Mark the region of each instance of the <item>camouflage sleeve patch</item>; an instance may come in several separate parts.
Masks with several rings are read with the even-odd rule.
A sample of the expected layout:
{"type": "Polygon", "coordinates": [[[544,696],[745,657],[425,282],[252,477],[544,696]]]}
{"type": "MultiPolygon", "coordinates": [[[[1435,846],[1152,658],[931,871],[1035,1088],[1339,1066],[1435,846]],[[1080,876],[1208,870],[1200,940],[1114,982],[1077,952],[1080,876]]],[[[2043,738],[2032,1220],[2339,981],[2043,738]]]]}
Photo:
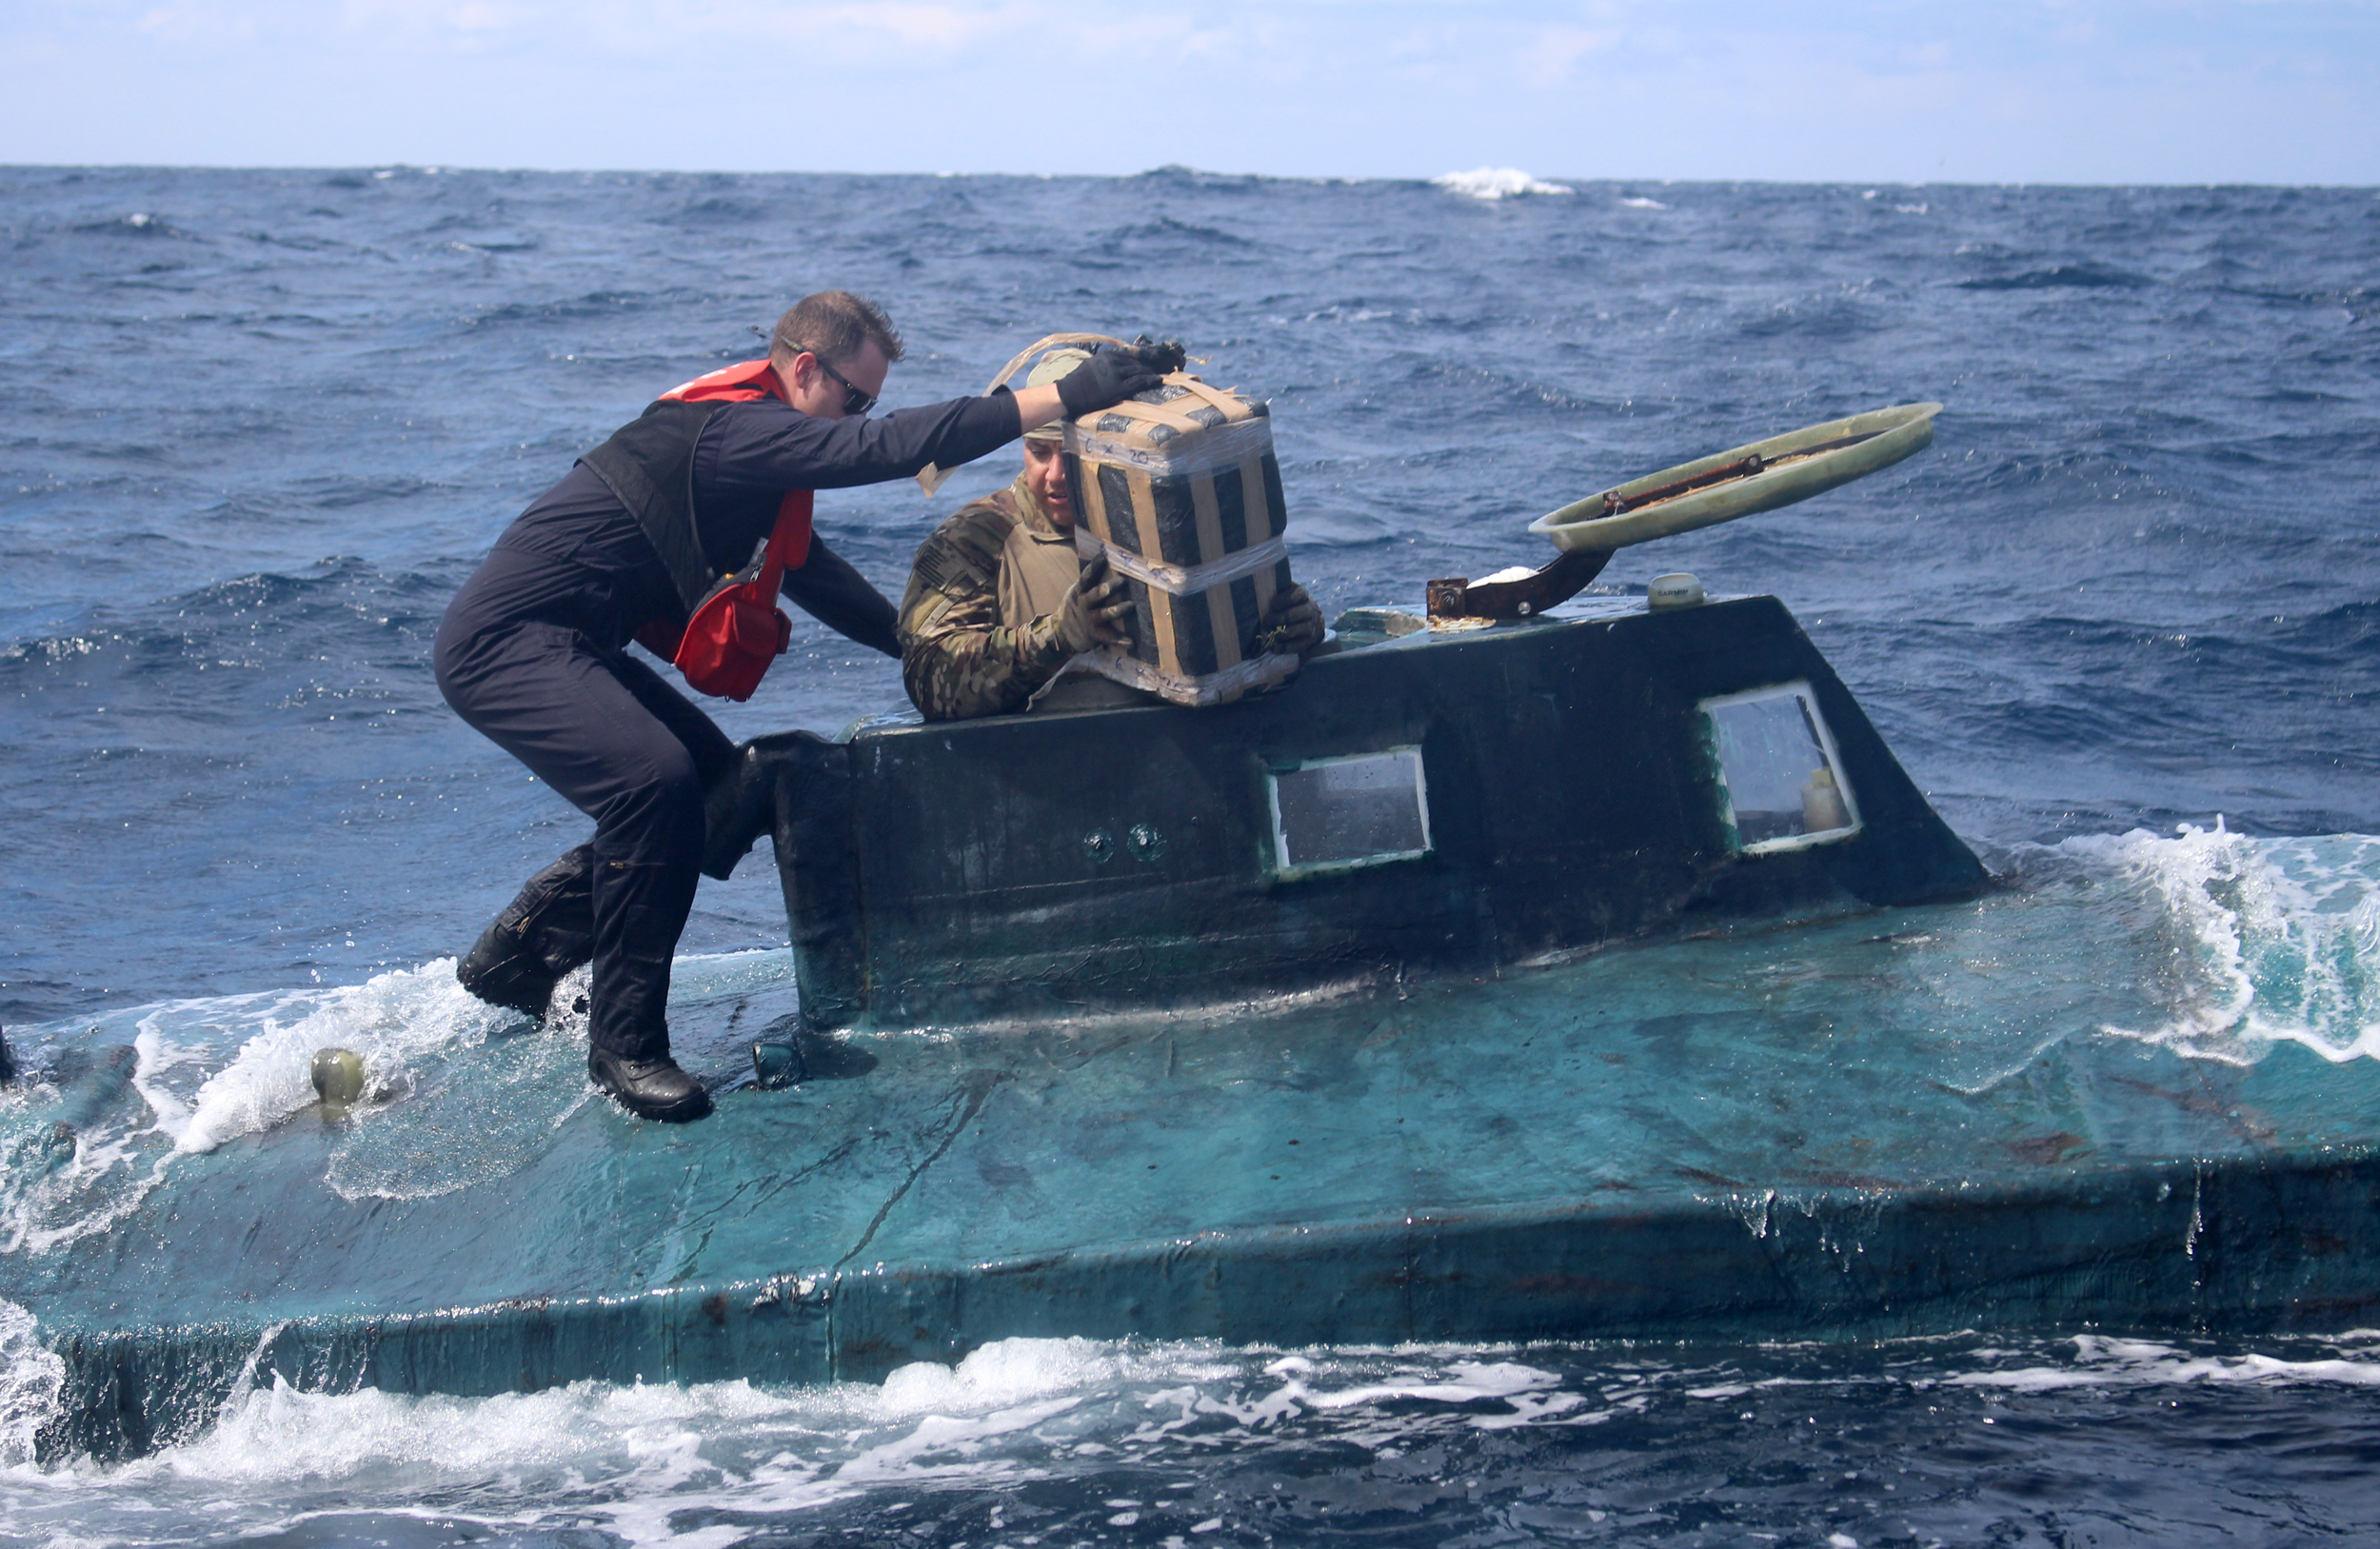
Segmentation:
{"type": "Polygon", "coordinates": [[[900,609],[903,684],[914,704],[929,720],[959,719],[1015,712],[1071,657],[1054,616],[1015,627],[1002,624],[998,597],[1000,557],[1011,519],[980,503],[955,512],[920,546],[900,609]]]}

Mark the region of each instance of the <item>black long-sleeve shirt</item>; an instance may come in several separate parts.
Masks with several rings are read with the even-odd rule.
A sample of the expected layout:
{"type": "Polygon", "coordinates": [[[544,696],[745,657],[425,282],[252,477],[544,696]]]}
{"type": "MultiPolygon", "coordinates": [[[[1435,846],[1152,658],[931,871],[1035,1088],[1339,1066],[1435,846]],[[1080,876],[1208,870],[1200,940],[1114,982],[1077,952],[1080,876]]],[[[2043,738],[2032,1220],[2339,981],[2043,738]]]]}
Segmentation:
{"type": "MultiPolygon", "coordinates": [[[[880,418],[820,419],[771,399],[724,405],[707,422],[696,446],[693,473],[695,512],[707,563],[722,572],[744,566],[772,528],[784,491],[848,487],[899,479],[934,463],[949,467],[986,454],[1021,433],[1013,397],[1003,392],[895,411],[880,418]]],[[[581,630],[607,649],[621,648],[646,622],[679,615],[682,607],[662,561],[634,517],[596,474],[582,463],[526,508],[499,539],[481,605],[511,617],[543,619],[581,630]]],[[[806,563],[784,575],[782,589],[788,600],[844,635],[894,657],[900,656],[895,607],[846,562],[814,537],[806,563]]]]}

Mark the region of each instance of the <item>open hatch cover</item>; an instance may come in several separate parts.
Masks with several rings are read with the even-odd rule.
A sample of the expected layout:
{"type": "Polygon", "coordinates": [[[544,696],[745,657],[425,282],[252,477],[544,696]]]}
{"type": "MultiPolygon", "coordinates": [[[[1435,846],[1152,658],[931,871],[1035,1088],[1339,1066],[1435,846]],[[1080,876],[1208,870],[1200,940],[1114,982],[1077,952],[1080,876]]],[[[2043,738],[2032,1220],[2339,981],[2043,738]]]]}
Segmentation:
{"type": "Polygon", "coordinates": [[[1934,418],[1944,406],[1928,402],[1893,407],[1816,425],[1652,473],[1554,511],[1531,524],[1530,531],[1547,536],[1563,551],[1610,550],[1713,525],[1806,499],[1904,459],[1932,444],[1934,418]]]}

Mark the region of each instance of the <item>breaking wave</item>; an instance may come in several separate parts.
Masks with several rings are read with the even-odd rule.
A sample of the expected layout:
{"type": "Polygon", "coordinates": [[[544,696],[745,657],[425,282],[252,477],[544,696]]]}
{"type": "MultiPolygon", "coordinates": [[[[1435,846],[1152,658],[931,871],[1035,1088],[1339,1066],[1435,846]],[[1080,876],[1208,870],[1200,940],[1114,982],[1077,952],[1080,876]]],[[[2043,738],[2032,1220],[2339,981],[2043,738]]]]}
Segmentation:
{"type": "Polygon", "coordinates": [[[2163,949],[2156,981],[2166,1003],[2162,1023],[2105,1030],[2167,1045],[2197,1057],[2250,1063],[2277,1042],[2296,1043],[2333,1062],[2380,1056],[2380,837],[2350,834],[2288,839],[2260,839],[2231,832],[2219,820],[2211,829],[2183,824],[2172,838],[2136,830],[2118,836],[2082,836],[2063,841],[2061,850],[2108,870],[2152,907],[2151,931],[2163,949]]]}
{"type": "Polygon", "coordinates": [[[35,1320],[27,1308],[0,1300],[0,1473],[26,1467],[34,1460],[36,1434],[56,1411],[65,1374],[64,1360],[39,1344],[35,1320]]]}
{"type": "Polygon", "coordinates": [[[1430,179],[1433,186],[1483,201],[1536,195],[1567,195],[1577,191],[1569,187],[1541,180],[1519,169],[1483,167],[1467,171],[1451,171],[1430,179]]]}
{"type": "Polygon", "coordinates": [[[451,959],[426,966],[378,975],[365,984],[167,1003],[116,1013],[76,1036],[55,1028],[18,1028],[27,1086],[0,1125],[7,1166],[0,1191],[0,1252],[46,1252],[112,1228],[154,1191],[178,1157],[211,1152],[229,1141],[283,1122],[316,1102],[309,1071],[315,1051],[336,1045],[363,1056],[374,1097],[386,1101],[422,1083],[439,1055],[481,1043],[513,1019],[466,994],[453,979],[451,959]]]}
{"type": "MultiPolygon", "coordinates": [[[[1856,1349],[1546,1346],[1286,1351],[1209,1343],[1017,1339],[985,1346],[953,1365],[910,1364],[877,1384],[599,1383],[480,1399],[305,1392],[279,1381],[234,1393],[211,1425],[188,1441],[125,1464],[5,1460],[0,1483],[12,1539],[131,1546],[174,1541],[203,1519],[209,1539],[405,1542],[469,1539],[677,1545],[688,1549],[844,1534],[863,1541],[1243,1543],[1389,1534],[1398,1541],[1706,1543],[1708,1532],[1810,1542],[1984,1541],[2118,1510],[2134,1533],[2153,1533],[2161,1466],[2200,1469],[2190,1501],[2271,1491],[2295,1466],[2211,1440],[2306,1408],[2287,1396],[2380,1383],[2370,1334],[2326,1341],[2202,1348],[2108,1337],[1993,1342],[1970,1336],[1856,1349]],[[2118,1478],[2051,1430],[2081,1403],[2121,1417],[2132,1451],[2118,1478]],[[1885,1449],[1866,1434],[1878,1402],[1906,1415],[1885,1449]]],[[[6,1434],[22,1436],[45,1414],[41,1372],[23,1381],[30,1321],[0,1307],[6,1434]]],[[[2371,1440],[2361,1410],[2325,1404],[2303,1470],[2371,1440]]],[[[2305,1527],[2332,1525],[2301,1500],[2305,1527]]]]}
{"type": "MultiPolygon", "coordinates": [[[[317,1104],[310,1070],[316,1051],[338,1046],[362,1056],[368,1088],[333,1152],[325,1183],[344,1200],[431,1197],[505,1176],[526,1162],[548,1135],[590,1098],[584,1072],[585,1019],[571,1005],[585,972],[565,982],[543,1026],[471,998],[455,981],[450,958],[347,985],[170,1002],[116,1012],[80,1031],[34,1025],[10,1030],[26,1067],[22,1087],[0,1102],[0,1253],[45,1253],[113,1229],[155,1192],[177,1162],[301,1117],[317,1104]],[[423,1144],[420,1126],[445,1123],[477,1137],[469,1146],[423,1144]]],[[[792,993],[783,952],[746,952],[679,959],[674,979],[680,1004],[706,1000],[742,1003],[792,993]]],[[[696,1034],[682,1041],[687,1055],[718,1079],[736,1080],[740,1046],[724,1032],[716,1048],[696,1034]]]]}

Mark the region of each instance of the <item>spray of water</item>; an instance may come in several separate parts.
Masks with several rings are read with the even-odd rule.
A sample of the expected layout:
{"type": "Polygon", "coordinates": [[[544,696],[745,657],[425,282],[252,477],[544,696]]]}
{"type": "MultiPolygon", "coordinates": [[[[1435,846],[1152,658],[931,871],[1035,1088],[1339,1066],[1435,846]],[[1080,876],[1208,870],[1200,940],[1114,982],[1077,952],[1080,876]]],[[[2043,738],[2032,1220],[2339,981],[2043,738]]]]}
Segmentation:
{"type": "Polygon", "coordinates": [[[2255,839],[2229,831],[2219,820],[2211,829],[2183,824],[2172,838],[2141,832],[2069,839],[2060,848],[2097,865],[2152,908],[2151,938],[2167,1015],[2163,1023],[2107,1026],[2111,1033],[2167,1044],[2194,1057],[2250,1063],[2278,1042],[2296,1043],[2334,1062],[2380,1055],[2380,838],[2349,834],[2299,839],[2255,839]]]}

